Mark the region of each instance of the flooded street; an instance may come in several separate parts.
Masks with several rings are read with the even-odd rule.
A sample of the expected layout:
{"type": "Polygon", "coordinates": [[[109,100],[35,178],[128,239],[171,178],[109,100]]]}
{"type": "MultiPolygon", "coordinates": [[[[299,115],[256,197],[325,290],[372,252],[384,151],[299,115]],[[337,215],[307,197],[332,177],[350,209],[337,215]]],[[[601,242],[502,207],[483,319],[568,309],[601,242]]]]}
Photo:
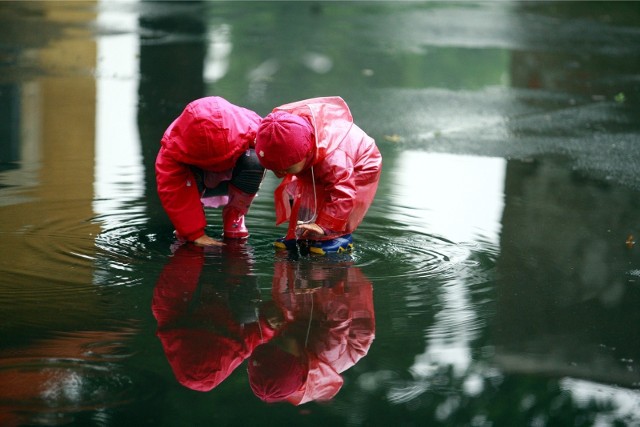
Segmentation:
{"type": "MultiPolygon", "coordinates": [[[[640,324],[640,73],[640,9],[636,2],[301,2],[4,1],[0,3],[0,287],[0,426],[172,426],[183,425],[250,426],[603,426],[640,424],[640,346],[635,325],[640,324]],[[341,96],[348,103],[356,124],[376,140],[384,161],[375,201],[354,236],[354,252],[332,256],[297,256],[275,252],[271,243],[287,231],[275,225],[273,192],[280,181],[269,171],[245,221],[251,234],[246,244],[207,248],[178,244],[157,195],[154,166],[163,132],[191,100],[215,94],[263,116],[281,104],[312,97],[341,96]],[[261,356],[253,349],[275,337],[269,321],[276,311],[286,319],[286,327],[297,332],[313,366],[304,385],[285,402],[265,403],[254,394],[251,361],[261,356]]],[[[208,234],[217,238],[223,229],[220,209],[207,211],[208,234]]]]}

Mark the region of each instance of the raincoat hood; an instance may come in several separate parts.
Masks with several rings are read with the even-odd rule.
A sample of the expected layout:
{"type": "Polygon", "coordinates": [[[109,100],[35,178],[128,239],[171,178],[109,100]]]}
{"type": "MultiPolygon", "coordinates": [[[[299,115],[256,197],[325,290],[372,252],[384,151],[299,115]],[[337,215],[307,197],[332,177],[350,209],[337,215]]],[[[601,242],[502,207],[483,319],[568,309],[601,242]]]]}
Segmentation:
{"type": "Polygon", "coordinates": [[[168,150],[176,161],[213,171],[224,171],[233,168],[238,157],[252,145],[261,119],[255,112],[232,104],[220,97],[205,97],[189,103],[178,118],[168,127],[162,139],[163,147],[168,150]]]}
{"type": "Polygon", "coordinates": [[[285,111],[277,110],[267,115],[262,121],[256,137],[256,150],[260,163],[267,169],[279,171],[285,170],[291,166],[303,160],[309,153],[314,145],[314,130],[309,120],[301,116],[289,113],[285,111]]]}
{"type": "Polygon", "coordinates": [[[300,116],[305,117],[310,121],[314,129],[315,139],[315,151],[313,163],[315,164],[320,162],[330,153],[337,149],[341,143],[347,136],[353,124],[353,118],[348,106],[342,98],[337,96],[331,97],[323,97],[315,98],[294,102],[277,107],[273,111],[283,111],[300,116]]]}
{"type": "Polygon", "coordinates": [[[334,398],[343,386],[344,381],[341,375],[337,372],[328,364],[311,354],[309,356],[309,370],[306,382],[303,387],[301,387],[295,392],[289,395],[286,399],[289,403],[297,406],[312,401],[328,401],[334,398]]]}
{"type": "Polygon", "coordinates": [[[159,331],[158,336],[163,346],[165,354],[177,380],[184,386],[196,391],[209,391],[216,387],[230,375],[243,361],[249,352],[242,343],[237,341],[209,331],[197,329],[172,329],[174,330],[159,331]]]}

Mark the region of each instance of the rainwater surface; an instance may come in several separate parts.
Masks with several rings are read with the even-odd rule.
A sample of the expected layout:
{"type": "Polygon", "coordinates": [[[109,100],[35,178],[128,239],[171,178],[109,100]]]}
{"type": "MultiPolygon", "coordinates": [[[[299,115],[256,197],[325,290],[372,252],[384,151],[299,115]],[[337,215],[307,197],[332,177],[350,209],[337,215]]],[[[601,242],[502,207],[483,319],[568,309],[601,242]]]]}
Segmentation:
{"type": "MultiPolygon", "coordinates": [[[[605,426],[640,425],[640,248],[635,241],[640,235],[640,9],[636,2],[162,2],[132,1],[0,2],[0,425],[191,426],[605,426]],[[177,243],[155,192],[154,163],[163,131],[191,100],[215,94],[264,116],[278,105],[310,97],[336,95],[348,102],[356,123],[376,140],[383,156],[383,171],[376,198],[355,236],[354,252],[326,257],[276,253],[271,243],[285,231],[276,226],[272,196],[278,178],[268,173],[246,219],[251,235],[245,243],[206,249],[177,243]],[[265,403],[254,394],[248,368],[253,347],[272,338],[264,321],[275,308],[285,313],[285,325],[301,335],[312,370],[292,401],[265,403]]],[[[221,233],[221,211],[209,210],[209,235],[221,233]]]]}

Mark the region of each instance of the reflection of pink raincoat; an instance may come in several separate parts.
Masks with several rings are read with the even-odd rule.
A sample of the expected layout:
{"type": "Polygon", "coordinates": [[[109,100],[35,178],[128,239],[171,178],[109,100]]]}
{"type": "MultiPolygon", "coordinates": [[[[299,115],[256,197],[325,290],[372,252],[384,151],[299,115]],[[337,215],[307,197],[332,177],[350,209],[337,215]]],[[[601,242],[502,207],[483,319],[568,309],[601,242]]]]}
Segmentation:
{"type": "MultiPolygon", "coordinates": [[[[204,261],[204,248],[191,245],[186,245],[179,248],[162,271],[154,291],[152,306],[152,310],[158,324],[157,334],[176,378],[183,385],[194,390],[205,391],[213,389],[229,376],[250,354],[256,346],[269,340],[273,335],[273,330],[266,326],[262,319],[258,322],[242,325],[236,321],[222,296],[210,289],[198,290],[198,284],[204,261]]],[[[200,288],[212,288],[203,284],[200,288]]]]}
{"type": "Polygon", "coordinates": [[[280,110],[308,118],[315,129],[316,145],[312,164],[297,175],[287,175],[274,193],[276,212],[276,225],[289,219],[288,239],[295,238],[295,227],[298,220],[309,220],[314,211],[313,181],[315,177],[317,202],[317,224],[336,233],[322,238],[327,239],[353,232],[361,222],[374,198],[381,171],[381,155],[373,139],[355,124],[347,104],[339,97],[324,97],[300,101],[277,107],[274,111],[280,110]],[[294,201],[291,208],[290,199],[294,201]]]}
{"type": "MultiPolygon", "coordinates": [[[[357,267],[347,266],[338,266],[331,269],[315,268],[301,280],[301,274],[296,269],[299,263],[276,263],[273,284],[273,299],[286,314],[289,323],[310,324],[309,335],[305,348],[309,369],[306,382],[299,390],[285,399],[296,406],[311,401],[320,401],[332,399],[344,384],[340,374],[351,367],[367,354],[375,335],[375,325],[372,284],[357,267]],[[318,287],[323,283],[330,283],[332,287],[318,287]],[[340,271],[341,277],[336,277],[336,269],[340,271]],[[332,277],[321,277],[327,274],[332,277]],[[308,284],[309,288],[303,288],[308,284]]],[[[297,337],[304,343],[306,337],[297,337]]]]}
{"type": "Polygon", "coordinates": [[[199,193],[191,168],[194,166],[206,172],[215,172],[228,180],[238,158],[249,148],[254,146],[256,133],[261,117],[253,111],[232,104],[220,97],[206,97],[191,102],[166,130],[161,141],[161,147],[156,159],[156,172],[157,190],[162,204],[177,232],[182,238],[192,241],[203,235],[206,224],[206,220],[199,193]]]}

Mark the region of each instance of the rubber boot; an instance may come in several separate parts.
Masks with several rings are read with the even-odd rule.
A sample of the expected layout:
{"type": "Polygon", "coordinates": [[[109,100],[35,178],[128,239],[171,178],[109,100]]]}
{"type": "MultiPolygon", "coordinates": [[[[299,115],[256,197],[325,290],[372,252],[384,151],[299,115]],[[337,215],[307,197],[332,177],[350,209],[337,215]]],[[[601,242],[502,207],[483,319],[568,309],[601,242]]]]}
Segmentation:
{"type": "Polygon", "coordinates": [[[248,238],[249,234],[245,224],[244,217],[248,211],[251,204],[256,195],[245,193],[230,183],[228,187],[228,192],[229,200],[222,213],[223,219],[223,238],[242,239],[248,238]]]}
{"type": "Polygon", "coordinates": [[[347,235],[340,236],[333,239],[327,240],[315,241],[310,247],[310,252],[316,254],[321,255],[325,255],[331,253],[340,253],[349,252],[353,250],[353,239],[351,234],[345,234],[347,235]]]}
{"type": "Polygon", "coordinates": [[[285,237],[281,237],[276,239],[273,244],[274,247],[279,250],[295,250],[297,247],[297,243],[296,239],[286,239],[285,237]]]}

